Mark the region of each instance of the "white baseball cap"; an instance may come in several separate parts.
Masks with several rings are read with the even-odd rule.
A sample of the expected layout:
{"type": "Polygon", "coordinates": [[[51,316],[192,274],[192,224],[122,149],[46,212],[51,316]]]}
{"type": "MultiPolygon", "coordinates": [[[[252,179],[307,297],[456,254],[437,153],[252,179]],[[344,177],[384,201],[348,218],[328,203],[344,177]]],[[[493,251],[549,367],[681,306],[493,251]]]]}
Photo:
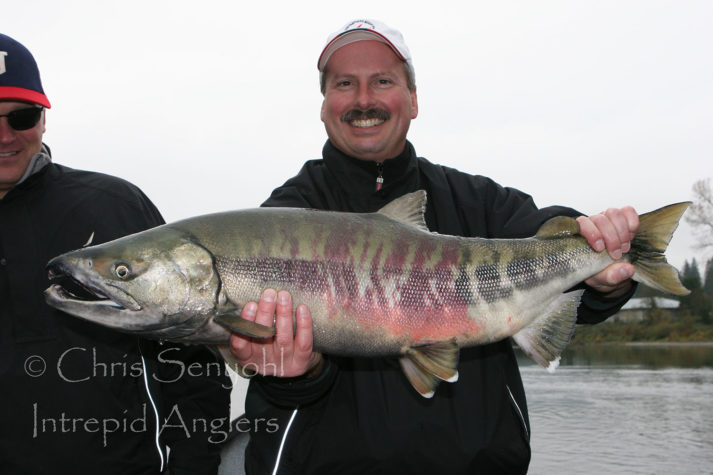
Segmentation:
{"type": "Polygon", "coordinates": [[[323,71],[331,55],[340,48],[349,44],[360,41],[369,40],[376,40],[384,43],[391,47],[394,52],[401,60],[410,64],[412,59],[410,52],[404,41],[402,34],[398,31],[376,20],[366,19],[358,19],[350,22],[336,32],[329,36],[320,56],[318,62],[318,67],[319,71],[323,71]]]}

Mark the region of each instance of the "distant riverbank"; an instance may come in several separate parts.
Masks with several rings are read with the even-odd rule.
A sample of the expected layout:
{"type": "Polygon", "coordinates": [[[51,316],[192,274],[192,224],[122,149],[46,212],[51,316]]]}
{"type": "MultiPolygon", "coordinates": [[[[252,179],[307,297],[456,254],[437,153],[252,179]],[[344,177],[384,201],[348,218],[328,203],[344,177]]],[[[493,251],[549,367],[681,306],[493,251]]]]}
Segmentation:
{"type": "Polygon", "coordinates": [[[636,322],[605,322],[595,325],[578,325],[571,344],[610,343],[657,343],[661,344],[676,343],[708,343],[713,344],[713,325],[699,322],[684,318],[679,320],[671,320],[636,322]]]}
{"type": "Polygon", "coordinates": [[[713,347],[713,341],[693,342],[657,342],[639,342],[607,343],[602,344],[619,344],[627,346],[650,346],[673,347],[713,347]]]}

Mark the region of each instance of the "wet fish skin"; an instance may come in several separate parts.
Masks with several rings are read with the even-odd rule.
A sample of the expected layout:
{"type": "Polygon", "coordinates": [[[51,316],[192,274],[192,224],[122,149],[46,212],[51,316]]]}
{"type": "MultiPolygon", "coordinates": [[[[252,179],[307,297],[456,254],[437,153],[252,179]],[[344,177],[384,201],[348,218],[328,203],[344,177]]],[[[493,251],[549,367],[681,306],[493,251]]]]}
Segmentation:
{"type": "MultiPolygon", "coordinates": [[[[57,285],[46,290],[48,303],[71,314],[123,331],[148,337],[187,342],[226,345],[231,331],[254,337],[270,337],[274,329],[240,319],[240,308],[267,288],[288,289],[296,303],[305,303],[312,312],[315,349],[324,353],[360,356],[399,355],[406,376],[422,395],[432,395],[438,380],[456,380],[458,348],[512,338],[542,366],[551,367],[572,336],[581,291],[565,292],[613,262],[606,252],[596,253],[577,232],[577,222],[570,218],[556,218],[545,224],[534,238],[497,240],[440,235],[429,232],[424,223],[425,192],[415,192],[396,200],[377,213],[344,213],[291,208],[260,208],[195,217],[57,257],[48,264],[50,275],[67,274],[112,302],[94,303],[74,298],[57,285]]],[[[662,254],[687,204],[682,202],[641,216],[641,229],[624,259],[638,267],[635,279],[678,295],[686,292],[662,254]]]]}

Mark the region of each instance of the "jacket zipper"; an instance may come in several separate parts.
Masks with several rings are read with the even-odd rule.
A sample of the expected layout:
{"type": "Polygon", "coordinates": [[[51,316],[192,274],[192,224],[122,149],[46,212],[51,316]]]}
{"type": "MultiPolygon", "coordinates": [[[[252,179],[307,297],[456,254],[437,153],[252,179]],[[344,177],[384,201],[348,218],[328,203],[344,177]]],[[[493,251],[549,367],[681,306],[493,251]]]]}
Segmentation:
{"type": "Polygon", "coordinates": [[[376,192],[377,191],[381,190],[384,181],[383,174],[383,163],[376,162],[378,163],[376,164],[377,168],[376,188],[376,192]]]}

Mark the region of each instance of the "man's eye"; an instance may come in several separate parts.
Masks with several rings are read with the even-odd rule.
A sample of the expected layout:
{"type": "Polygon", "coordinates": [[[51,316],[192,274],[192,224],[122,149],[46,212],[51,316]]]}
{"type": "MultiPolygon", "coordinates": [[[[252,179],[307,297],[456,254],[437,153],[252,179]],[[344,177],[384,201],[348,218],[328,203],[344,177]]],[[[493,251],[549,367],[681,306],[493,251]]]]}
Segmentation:
{"type": "Polygon", "coordinates": [[[337,87],[346,87],[351,85],[351,81],[347,80],[342,80],[337,82],[337,87]]]}

